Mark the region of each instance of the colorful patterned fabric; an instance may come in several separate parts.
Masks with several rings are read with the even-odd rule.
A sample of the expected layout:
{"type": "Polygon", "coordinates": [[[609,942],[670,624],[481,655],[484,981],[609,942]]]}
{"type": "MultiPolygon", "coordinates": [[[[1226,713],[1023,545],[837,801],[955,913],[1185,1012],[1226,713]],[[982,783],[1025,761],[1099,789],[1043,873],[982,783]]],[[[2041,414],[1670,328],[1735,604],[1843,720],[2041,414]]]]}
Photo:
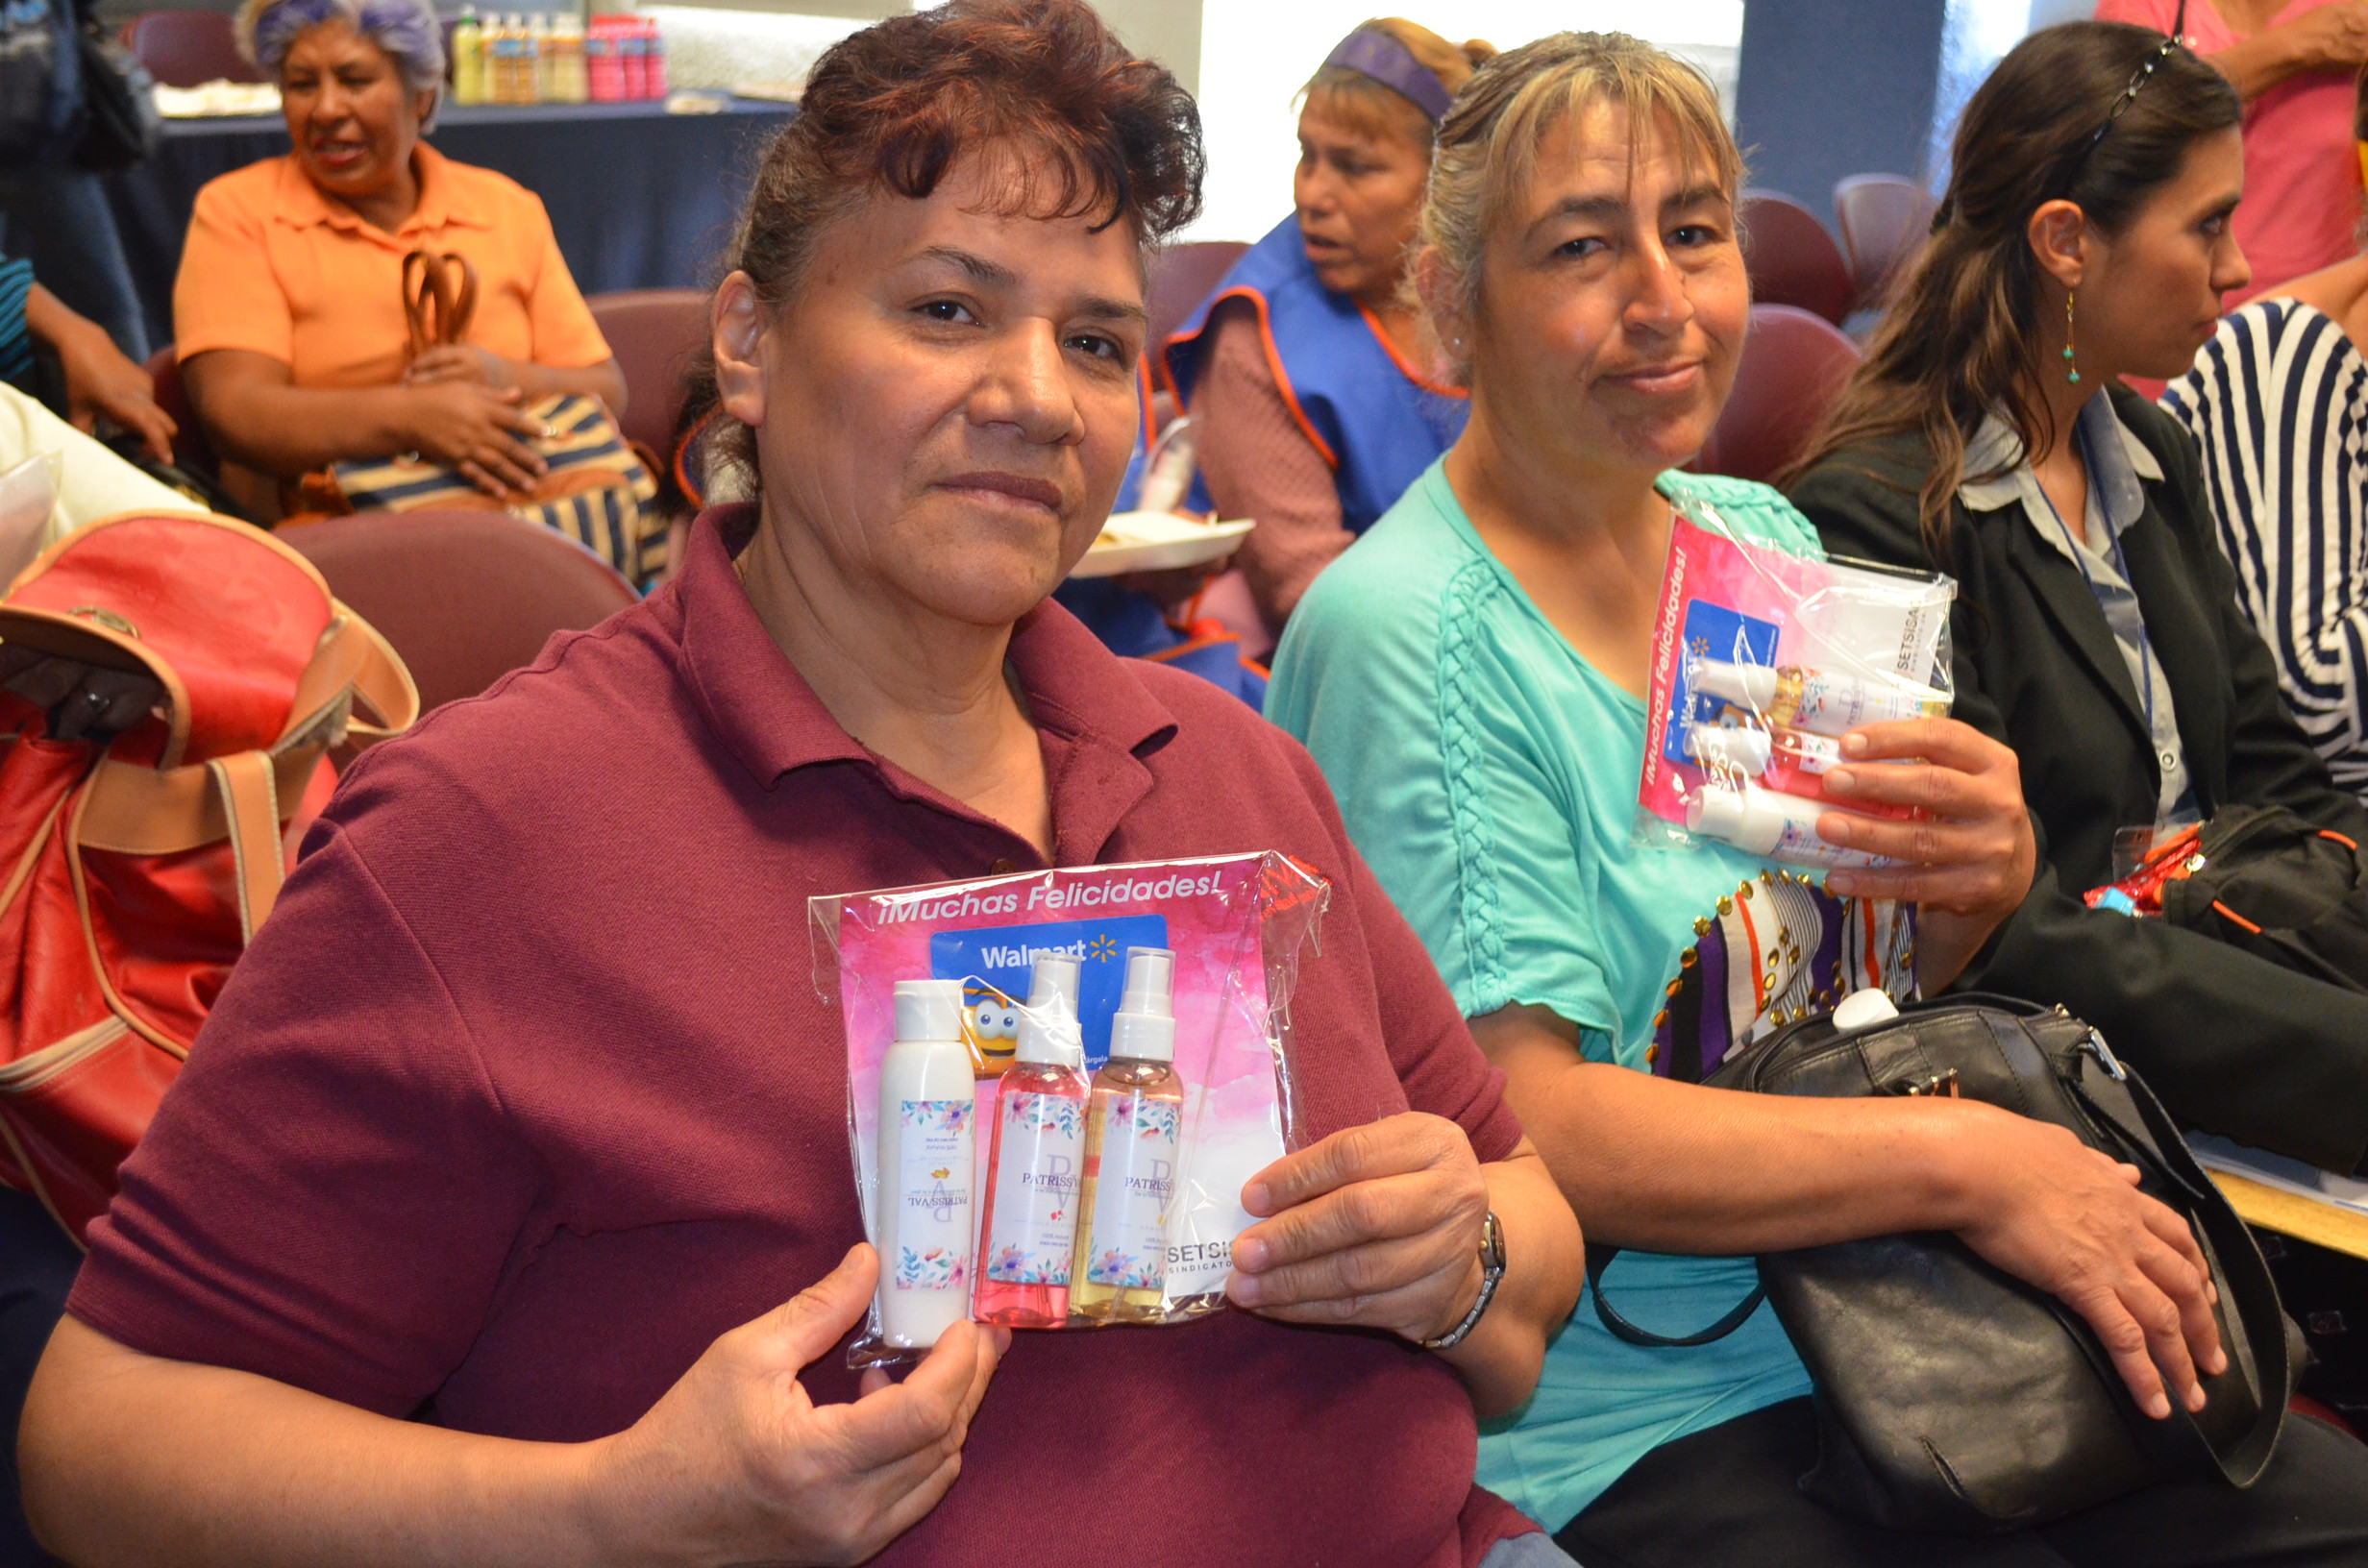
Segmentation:
{"type": "MultiPolygon", "coordinates": [[[[657,492],[654,477],[625,439],[598,398],[568,393],[536,404],[527,412],[542,420],[552,434],[532,444],[549,467],[537,499],[506,507],[513,514],[550,527],[602,556],[637,586],[646,586],[663,567],[667,529],[664,518],[646,508],[657,492]]],[[[333,467],[338,488],[355,510],[409,510],[434,506],[484,506],[483,493],[456,470],[412,457],[337,463],[333,467]]]]}

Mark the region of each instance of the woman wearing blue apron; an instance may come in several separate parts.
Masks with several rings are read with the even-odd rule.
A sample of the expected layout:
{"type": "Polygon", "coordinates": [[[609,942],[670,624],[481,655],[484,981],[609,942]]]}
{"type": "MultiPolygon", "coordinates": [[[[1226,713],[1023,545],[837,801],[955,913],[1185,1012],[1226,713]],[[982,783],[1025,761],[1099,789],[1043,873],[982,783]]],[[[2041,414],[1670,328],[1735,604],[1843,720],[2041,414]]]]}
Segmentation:
{"type": "Polygon", "coordinates": [[[1304,89],[1293,213],[1246,254],[1153,365],[1194,419],[1199,473],[1188,504],[1258,524],[1209,594],[1165,605],[1128,582],[1073,580],[1057,596],[1119,651],[1180,664],[1259,701],[1264,673],[1244,659],[1265,656],[1301,592],[1461,434],[1468,407],[1405,289],[1405,261],[1423,197],[1436,125],[1476,63],[1494,52],[1477,39],[1459,47],[1409,20],[1387,18],[1364,24],[1341,41],[1304,89]],[[1227,621],[1264,623],[1239,640],[1195,614],[1222,597],[1237,610],[1227,621]]]}
{"type": "Polygon", "coordinates": [[[1435,127],[1475,65],[1494,51],[1477,40],[1459,47],[1411,22],[1391,18],[1367,23],[1344,38],[1305,88],[1293,214],[1253,247],[1167,348],[1164,366],[1183,408],[1195,418],[1202,483],[1220,515],[1258,520],[1236,558],[1265,624],[1276,633],[1314,576],[1378,518],[1462,432],[1468,407],[1406,287],[1405,266],[1428,175],[1435,127]]]}

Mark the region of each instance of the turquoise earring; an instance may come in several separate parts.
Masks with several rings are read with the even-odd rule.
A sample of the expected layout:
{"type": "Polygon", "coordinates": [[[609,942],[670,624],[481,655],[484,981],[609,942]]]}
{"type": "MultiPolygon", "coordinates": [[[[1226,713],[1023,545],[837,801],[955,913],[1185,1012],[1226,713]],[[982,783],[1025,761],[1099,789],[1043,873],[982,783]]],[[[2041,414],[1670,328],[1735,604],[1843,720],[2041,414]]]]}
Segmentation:
{"type": "MultiPolygon", "coordinates": [[[[2074,337],[2076,290],[2067,290],[2066,344],[2062,352],[2063,358],[2068,362],[2075,360],[2074,337]]],[[[2068,382],[2078,384],[2081,380],[2081,376],[2076,364],[2069,364],[2068,368],[2068,382]]]]}

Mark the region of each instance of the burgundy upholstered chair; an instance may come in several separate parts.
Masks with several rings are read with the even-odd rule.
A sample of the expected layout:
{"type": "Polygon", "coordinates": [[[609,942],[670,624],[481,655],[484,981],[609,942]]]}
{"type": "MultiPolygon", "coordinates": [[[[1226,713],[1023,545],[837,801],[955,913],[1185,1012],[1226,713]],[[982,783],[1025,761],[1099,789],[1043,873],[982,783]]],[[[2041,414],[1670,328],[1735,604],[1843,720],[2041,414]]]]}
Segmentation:
{"type": "Polygon", "coordinates": [[[1867,174],[1845,178],[1835,186],[1835,211],[1857,289],[1857,306],[1862,309],[1882,304],[1887,288],[1927,236],[1937,200],[1923,185],[1896,175],[1867,174]]]}
{"type": "Polygon", "coordinates": [[[1784,305],[1754,305],[1746,344],[1730,397],[1704,451],[1690,466],[1699,471],[1768,482],[1804,453],[1861,356],[1857,347],[1835,325],[1807,311],[1784,305]]]}
{"type": "Polygon", "coordinates": [[[1840,247],[1813,213],[1790,197],[1773,191],[1746,189],[1738,207],[1738,222],[1755,302],[1801,307],[1838,326],[1851,310],[1858,289],[1840,247]]]}
{"type": "Polygon", "coordinates": [[[591,626],[638,600],[629,582],[599,556],[550,528],[497,510],[423,509],[404,513],[369,512],[284,527],[276,536],[313,562],[335,595],[384,635],[406,662],[419,690],[423,714],[440,703],[479,694],[508,671],[532,663],[554,632],[591,626]]]}
{"type": "Polygon", "coordinates": [[[232,15],[214,11],[165,10],[141,12],[124,27],[123,41],[160,85],[186,88],[223,78],[236,83],[258,83],[267,79],[236,49],[232,15]]]}
{"type": "Polygon", "coordinates": [[[709,292],[691,288],[653,288],[594,295],[585,302],[618,361],[627,386],[628,405],[620,426],[628,438],[645,444],[664,461],[672,461],[672,443],[685,397],[685,379],[695,355],[707,340],[709,292]]]}

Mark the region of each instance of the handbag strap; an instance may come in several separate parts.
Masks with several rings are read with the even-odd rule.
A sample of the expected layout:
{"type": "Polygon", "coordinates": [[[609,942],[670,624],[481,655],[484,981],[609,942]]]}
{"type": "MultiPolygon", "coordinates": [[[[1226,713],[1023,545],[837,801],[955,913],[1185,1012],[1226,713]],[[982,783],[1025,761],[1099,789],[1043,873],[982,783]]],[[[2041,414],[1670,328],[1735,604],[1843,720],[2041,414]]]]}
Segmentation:
{"type": "Polygon", "coordinates": [[[1647,1348],[1694,1347],[1720,1340],[1739,1331],[1765,1299],[1765,1286],[1757,1286],[1733,1309],[1706,1328],[1687,1335],[1664,1335],[1637,1326],[1609,1304],[1603,1286],[1603,1277],[1620,1248],[1589,1244],[1585,1248],[1587,1280],[1597,1317],[1608,1332],[1627,1343],[1647,1348]]]}
{"type": "Polygon", "coordinates": [[[260,750],[250,750],[211,759],[206,765],[220,797],[234,853],[243,945],[251,944],[256,931],[270,913],[286,874],[273,758],[260,750]]]}
{"type": "MultiPolygon", "coordinates": [[[[268,793],[280,817],[293,811],[322,755],[338,738],[333,721],[342,718],[343,733],[374,741],[407,729],[417,717],[420,698],[406,667],[380,633],[341,604],[308,668],[300,678],[285,731],[270,748],[244,754],[262,760],[242,764],[229,780],[210,763],[161,770],[108,756],[98,762],[76,820],[75,842],[79,846],[136,855],[168,855],[224,841],[245,823],[251,842],[260,842],[254,806],[268,793]],[[364,722],[345,707],[351,697],[371,710],[377,723],[364,722]]],[[[248,882],[242,873],[242,905],[269,907],[260,881],[248,882]]]]}
{"type": "Polygon", "coordinates": [[[2296,1370],[2275,1285],[2250,1233],[2189,1153],[2180,1132],[2152,1091],[2139,1078],[2111,1071],[2101,1052],[2095,1059],[2084,1054],[2080,1071],[2063,1079],[2083,1107],[2118,1134],[2128,1149],[2186,1196],[2185,1214],[2222,1280],[2242,1344],[2226,1346],[2232,1367],[2241,1370],[2250,1359],[2257,1386],[2257,1412],[2248,1429],[2224,1447],[2214,1443],[2194,1415],[2174,1404],[2172,1416],[2134,1423],[2140,1443],[2167,1474],[2200,1480],[2217,1476],[2240,1489],[2254,1484],[2269,1463],[2282,1432],[2296,1370]],[[2105,1075],[2092,1084],[2091,1071],[2105,1075]]]}
{"type": "Polygon", "coordinates": [[[473,319],[479,282],[472,264],[461,255],[418,249],[407,253],[403,260],[402,279],[409,358],[415,359],[429,349],[459,342],[473,319]]]}

